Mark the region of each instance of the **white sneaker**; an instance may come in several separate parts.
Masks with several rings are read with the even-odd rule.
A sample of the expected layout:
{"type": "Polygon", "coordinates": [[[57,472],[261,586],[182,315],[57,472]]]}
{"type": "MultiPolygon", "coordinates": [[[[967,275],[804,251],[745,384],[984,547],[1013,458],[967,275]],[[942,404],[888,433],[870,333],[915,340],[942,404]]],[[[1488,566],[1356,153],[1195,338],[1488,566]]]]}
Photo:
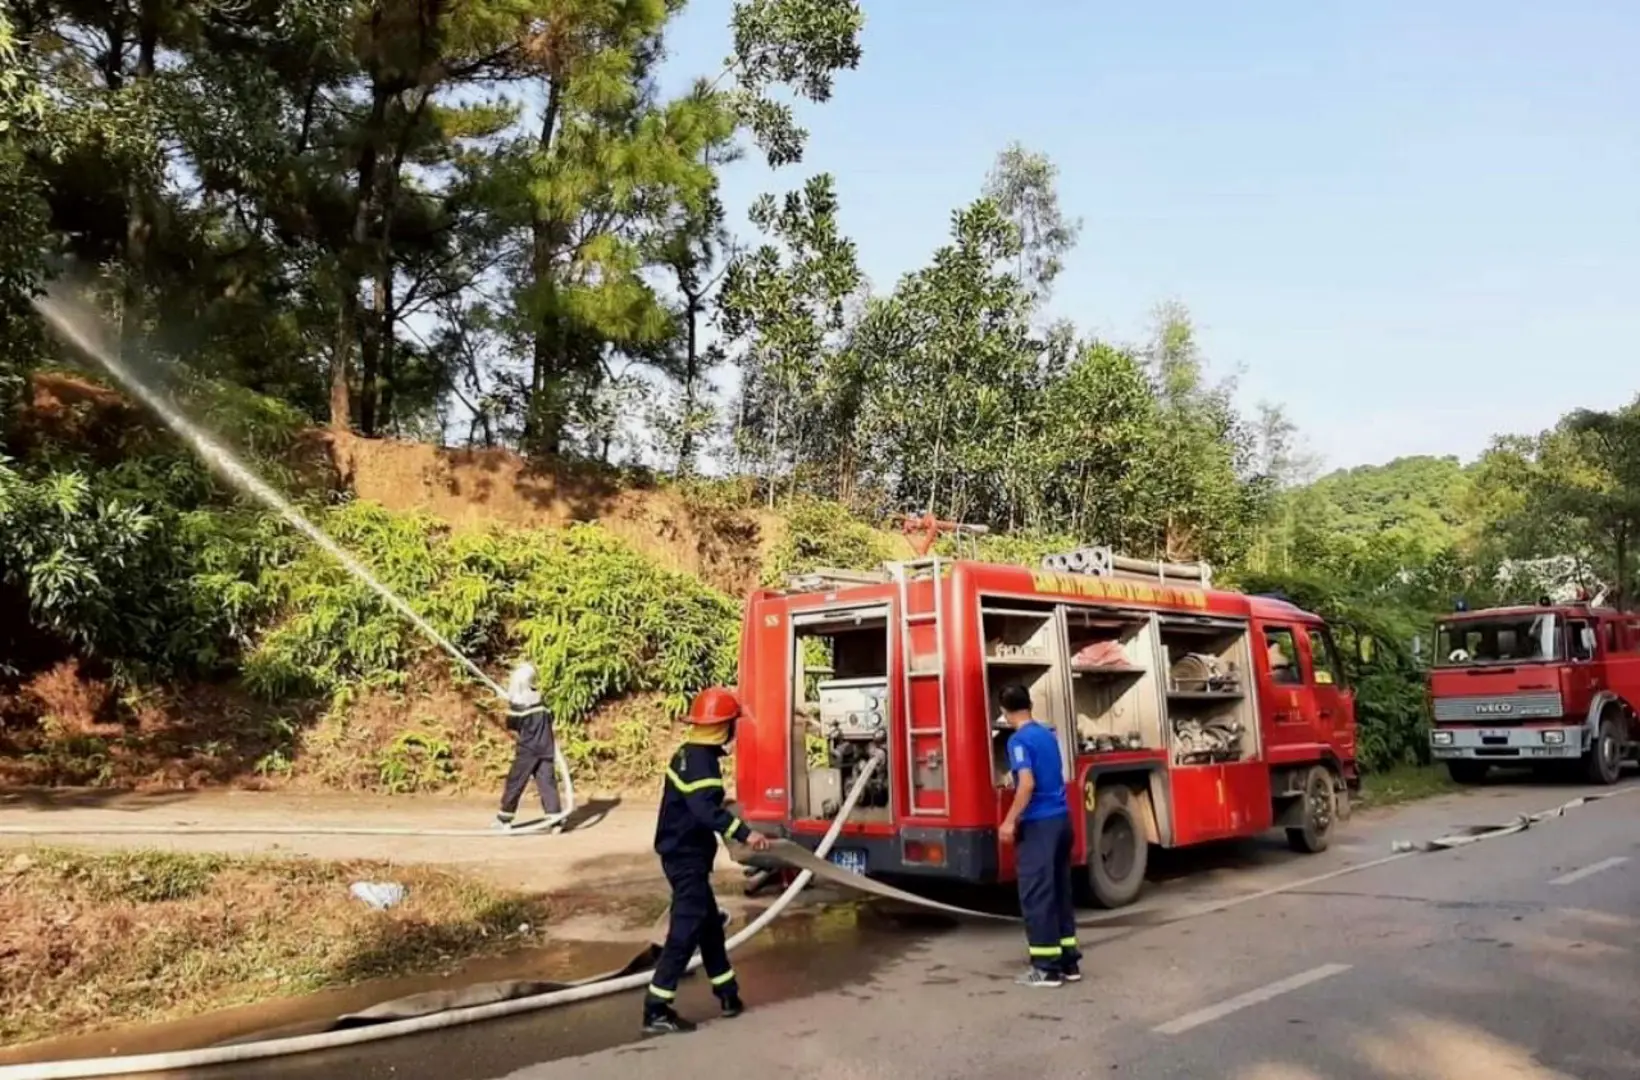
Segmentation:
{"type": "Polygon", "coordinates": [[[1060,988],[1063,984],[1063,979],[1058,973],[1046,971],[1033,966],[1023,973],[1015,980],[1018,985],[1034,988],[1060,988]]]}

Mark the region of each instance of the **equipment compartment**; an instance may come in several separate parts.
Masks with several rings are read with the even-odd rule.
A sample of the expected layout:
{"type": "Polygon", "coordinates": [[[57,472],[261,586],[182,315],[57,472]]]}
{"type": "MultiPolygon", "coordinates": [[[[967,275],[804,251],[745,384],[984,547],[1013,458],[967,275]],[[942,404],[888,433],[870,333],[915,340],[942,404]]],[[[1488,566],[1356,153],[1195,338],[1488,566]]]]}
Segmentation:
{"type": "Polygon", "coordinates": [[[1077,751],[1083,754],[1161,748],[1163,709],[1153,668],[1156,641],[1150,617],[1090,608],[1067,607],[1065,613],[1077,751]]]}
{"type": "MultiPolygon", "coordinates": [[[[874,748],[888,745],[891,697],[888,674],[889,643],[887,609],[873,608],[809,613],[794,617],[791,735],[791,802],[793,818],[832,819],[874,748]]],[[[854,821],[891,820],[890,769],[880,769],[857,803],[854,821]]]]}
{"type": "Polygon", "coordinates": [[[1247,625],[1204,618],[1159,617],[1160,658],[1166,689],[1167,729],[1175,764],[1194,765],[1234,762],[1249,759],[1257,754],[1258,741],[1247,625]]]}
{"type": "Polygon", "coordinates": [[[1067,736],[1069,707],[1065,697],[1064,633],[1055,607],[1040,608],[984,606],[982,610],[982,631],[986,670],[987,720],[991,733],[993,780],[1000,787],[1012,782],[1006,746],[1011,731],[1001,719],[1000,695],[1002,688],[1014,682],[1024,686],[1030,694],[1037,718],[1055,728],[1065,754],[1067,779],[1072,775],[1073,757],[1067,736]]]}

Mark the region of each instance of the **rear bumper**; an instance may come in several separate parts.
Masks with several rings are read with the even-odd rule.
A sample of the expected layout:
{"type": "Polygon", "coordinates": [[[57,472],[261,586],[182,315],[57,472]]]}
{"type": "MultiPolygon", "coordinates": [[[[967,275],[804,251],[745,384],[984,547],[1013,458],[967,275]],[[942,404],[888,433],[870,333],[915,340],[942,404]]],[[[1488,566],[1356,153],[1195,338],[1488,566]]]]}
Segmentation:
{"type": "Polygon", "coordinates": [[[1488,729],[1468,727],[1437,728],[1431,732],[1431,754],[1435,760],[1473,760],[1498,762],[1578,759],[1585,751],[1585,728],[1579,724],[1488,729]]]}
{"type": "MultiPolygon", "coordinates": [[[[903,878],[989,884],[999,880],[998,840],[995,828],[939,828],[920,826],[902,828],[893,836],[841,834],[832,850],[834,856],[842,852],[864,853],[867,873],[873,878],[903,878]],[[943,850],[943,861],[936,863],[918,855],[919,847],[924,854],[936,846],[943,850]]],[[[776,827],[762,825],[759,831],[789,839],[813,851],[823,837],[823,833],[795,831],[785,826],[776,827]]]]}

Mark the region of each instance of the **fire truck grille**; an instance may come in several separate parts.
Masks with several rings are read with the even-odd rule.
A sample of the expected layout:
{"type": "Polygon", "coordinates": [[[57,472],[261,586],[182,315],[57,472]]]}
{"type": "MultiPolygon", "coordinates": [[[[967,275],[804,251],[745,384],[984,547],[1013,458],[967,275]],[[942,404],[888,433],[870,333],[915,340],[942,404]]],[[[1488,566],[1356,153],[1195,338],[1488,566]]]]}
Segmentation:
{"type": "Polygon", "coordinates": [[[1438,698],[1434,701],[1434,719],[1438,722],[1479,722],[1503,724],[1525,720],[1561,717],[1563,713],[1562,697],[1558,692],[1509,695],[1438,698]]]}

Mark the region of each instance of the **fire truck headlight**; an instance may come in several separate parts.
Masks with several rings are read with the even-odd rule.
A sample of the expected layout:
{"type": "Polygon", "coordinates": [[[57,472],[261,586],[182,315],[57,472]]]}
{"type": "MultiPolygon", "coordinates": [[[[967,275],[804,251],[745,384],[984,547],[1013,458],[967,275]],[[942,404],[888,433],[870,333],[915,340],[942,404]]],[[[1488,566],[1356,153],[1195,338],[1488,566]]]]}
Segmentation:
{"type": "Polygon", "coordinates": [[[1543,730],[1541,733],[1541,739],[1544,745],[1563,745],[1565,742],[1565,732],[1562,730],[1543,730]]]}
{"type": "Polygon", "coordinates": [[[1453,733],[1449,731],[1435,731],[1431,733],[1431,744],[1437,746],[1450,746],[1453,742],[1453,733]]]}

